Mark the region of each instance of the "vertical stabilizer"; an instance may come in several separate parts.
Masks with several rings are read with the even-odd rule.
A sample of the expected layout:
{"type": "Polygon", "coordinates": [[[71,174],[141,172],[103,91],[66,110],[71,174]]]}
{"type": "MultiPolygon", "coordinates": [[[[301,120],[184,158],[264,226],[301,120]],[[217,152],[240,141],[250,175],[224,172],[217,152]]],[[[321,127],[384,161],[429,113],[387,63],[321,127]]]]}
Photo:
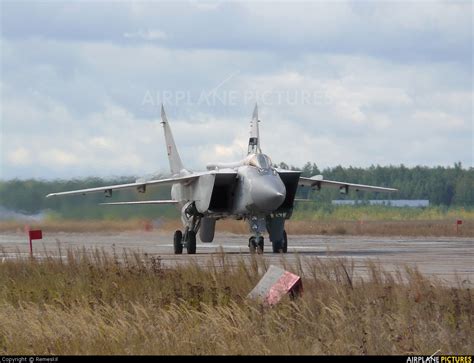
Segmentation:
{"type": "Polygon", "coordinates": [[[162,104],[161,111],[161,115],[165,138],[167,153],[172,174],[178,174],[184,167],[181,160],[175,143],[173,137],[167,118],[165,112],[163,105],[162,104]]]}
{"type": "Polygon", "coordinates": [[[261,153],[260,145],[259,132],[259,127],[258,122],[259,124],[258,115],[258,107],[256,103],[253,113],[252,119],[250,123],[250,134],[248,148],[248,154],[255,153],[261,153]]]}

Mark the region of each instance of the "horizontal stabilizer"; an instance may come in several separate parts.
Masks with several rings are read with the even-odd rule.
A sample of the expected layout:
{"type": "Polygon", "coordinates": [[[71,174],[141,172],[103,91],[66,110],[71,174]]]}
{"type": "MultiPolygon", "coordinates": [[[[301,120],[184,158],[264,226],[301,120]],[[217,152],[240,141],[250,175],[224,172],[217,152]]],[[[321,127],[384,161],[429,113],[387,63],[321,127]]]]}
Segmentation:
{"type": "Polygon", "coordinates": [[[154,204],[176,204],[179,202],[175,200],[150,200],[148,201],[141,201],[121,202],[114,202],[100,203],[100,205],[140,205],[149,204],[147,205],[154,204]]]}

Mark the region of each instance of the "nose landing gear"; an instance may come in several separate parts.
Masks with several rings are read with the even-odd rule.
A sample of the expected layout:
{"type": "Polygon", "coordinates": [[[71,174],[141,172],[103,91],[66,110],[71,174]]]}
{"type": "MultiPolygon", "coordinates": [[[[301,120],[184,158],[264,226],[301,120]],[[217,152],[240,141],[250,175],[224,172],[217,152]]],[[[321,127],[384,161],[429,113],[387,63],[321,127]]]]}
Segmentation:
{"type": "Polygon", "coordinates": [[[251,254],[254,254],[256,251],[258,254],[262,254],[264,250],[264,237],[262,236],[257,236],[259,237],[253,236],[249,238],[249,250],[251,254]]]}
{"type": "Polygon", "coordinates": [[[256,216],[252,216],[249,220],[249,224],[250,230],[253,235],[249,239],[249,250],[251,254],[257,253],[262,254],[264,250],[264,239],[263,234],[265,230],[265,219],[261,217],[256,216]]]}

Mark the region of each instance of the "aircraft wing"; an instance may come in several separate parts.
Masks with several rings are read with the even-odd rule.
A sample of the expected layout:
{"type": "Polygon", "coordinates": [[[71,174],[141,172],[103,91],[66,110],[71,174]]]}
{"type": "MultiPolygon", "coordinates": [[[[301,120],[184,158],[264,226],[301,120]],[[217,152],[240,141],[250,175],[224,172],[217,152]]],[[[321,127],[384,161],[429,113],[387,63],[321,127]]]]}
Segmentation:
{"type": "Polygon", "coordinates": [[[344,193],[348,193],[349,190],[361,191],[384,192],[393,192],[398,191],[398,189],[376,186],[365,185],[328,180],[323,179],[322,176],[315,176],[310,178],[302,177],[299,178],[299,186],[305,186],[315,188],[319,190],[322,187],[329,187],[338,188],[344,193]]]}
{"type": "Polygon", "coordinates": [[[48,194],[46,197],[69,195],[86,194],[100,192],[105,192],[107,196],[111,196],[113,190],[136,188],[140,192],[144,192],[147,186],[156,185],[167,185],[171,184],[180,183],[193,182],[194,180],[207,173],[196,173],[189,175],[185,176],[154,180],[124,184],[115,185],[84,189],[69,191],[48,194]]]}
{"type": "Polygon", "coordinates": [[[118,202],[98,203],[101,205],[140,205],[167,204],[178,204],[179,202],[180,201],[172,200],[149,200],[145,201],[136,201],[122,202],[118,202]]]}

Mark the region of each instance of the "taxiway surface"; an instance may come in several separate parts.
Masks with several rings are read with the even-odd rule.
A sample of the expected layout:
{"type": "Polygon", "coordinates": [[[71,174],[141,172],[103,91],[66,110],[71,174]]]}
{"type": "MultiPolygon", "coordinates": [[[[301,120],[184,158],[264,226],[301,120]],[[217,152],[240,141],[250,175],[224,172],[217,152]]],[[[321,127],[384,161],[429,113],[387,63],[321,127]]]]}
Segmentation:
{"type": "MultiPolygon", "coordinates": [[[[314,258],[345,258],[353,260],[357,270],[362,271],[369,260],[380,262],[386,270],[392,271],[405,265],[416,266],[422,273],[434,276],[446,282],[452,283],[459,279],[471,287],[474,282],[474,242],[473,238],[435,237],[382,237],[299,235],[289,237],[288,252],[284,257],[285,261],[291,265],[299,258],[303,260],[314,258]]],[[[64,255],[66,248],[100,248],[110,252],[114,250],[119,253],[125,249],[146,253],[160,257],[164,264],[183,263],[192,259],[204,263],[214,254],[223,251],[226,255],[246,258],[250,256],[248,248],[248,236],[223,233],[217,233],[213,243],[201,243],[198,239],[196,255],[187,255],[185,249],[182,255],[173,255],[172,238],[171,233],[162,231],[152,231],[150,232],[95,233],[43,233],[43,239],[33,242],[35,255],[39,257],[45,254],[58,255],[58,243],[64,255]]],[[[30,248],[25,233],[3,233],[0,237],[0,261],[28,253],[30,248]]],[[[281,255],[271,253],[271,245],[266,237],[264,258],[270,263],[279,265],[283,264],[281,255]]]]}

